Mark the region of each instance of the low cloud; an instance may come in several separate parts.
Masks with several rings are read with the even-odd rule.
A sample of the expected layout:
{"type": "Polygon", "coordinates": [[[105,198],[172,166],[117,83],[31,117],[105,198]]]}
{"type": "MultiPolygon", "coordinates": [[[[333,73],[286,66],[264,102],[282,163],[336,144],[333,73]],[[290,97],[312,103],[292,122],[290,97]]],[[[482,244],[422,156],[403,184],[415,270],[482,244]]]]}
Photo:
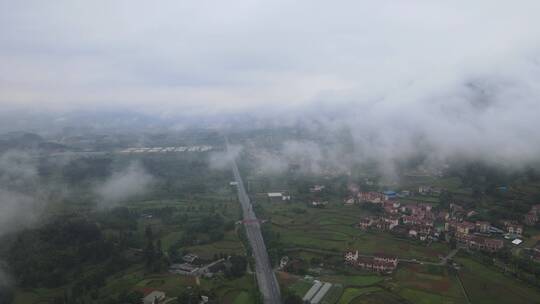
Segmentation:
{"type": "MultiPolygon", "coordinates": [[[[40,221],[43,211],[45,205],[45,201],[41,199],[43,192],[39,186],[37,166],[35,159],[25,152],[17,151],[9,151],[0,155],[0,237],[35,225],[40,221]]],[[[0,292],[4,292],[3,288],[12,286],[12,280],[8,273],[7,266],[4,262],[0,260],[0,292]]]]}
{"type": "Polygon", "coordinates": [[[131,164],[123,170],[114,173],[102,184],[95,188],[95,192],[100,199],[101,205],[109,205],[118,203],[147,193],[151,190],[152,186],[155,182],[155,178],[144,169],[141,164],[136,162],[131,164]]]}
{"type": "Polygon", "coordinates": [[[228,150],[218,152],[214,152],[210,154],[209,165],[211,169],[220,170],[224,170],[231,167],[231,161],[237,158],[242,151],[243,147],[239,145],[230,145],[228,150]]]}
{"type": "Polygon", "coordinates": [[[38,222],[45,204],[45,201],[41,199],[43,194],[40,188],[36,161],[30,155],[20,151],[9,151],[0,155],[0,236],[4,234],[28,227],[38,222]]]}
{"type": "Polygon", "coordinates": [[[42,212],[43,206],[35,197],[21,193],[9,191],[4,189],[0,189],[0,236],[4,234],[16,231],[30,226],[37,223],[39,220],[42,212]]]}
{"type": "Polygon", "coordinates": [[[38,176],[37,165],[35,158],[24,152],[18,151],[9,151],[0,155],[0,186],[14,188],[28,188],[36,184],[38,176]]]}
{"type": "Polygon", "coordinates": [[[258,150],[254,156],[257,169],[263,173],[272,174],[277,174],[285,172],[290,166],[289,160],[283,157],[278,153],[271,151],[264,151],[258,150]]]}
{"type": "MultiPolygon", "coordinates": [[[[540,8],[539,0],[523,0],[518,5],[509,1],[431,1],[415,0],[400,2],[386,0],[346,1],[338,5],[332,2],[307,0],[266,2],[238,0],[210,4],[205,1],[165,1],[158,8],[144,1],[114,2],[101,0],[83,4],[65,0],[54,6],[40,0],[22,4],[15,1],[0,1],[0,69],[10,71],[0,76],[0,100],[3,110],[0,127],[23,128],[38,122],[50,128],[52,120],[60,129],[65,121],[80,124],[80,119],[66,120],[69,112],[106,111],[121,113],[105,119],[110,130],[112,118],[126,117],[129,111],[146,114],[158,121],[166,117],[172,129],[182,129],[200,121],[211,127],[232,117],[230,125],[239,126],[233,117],[255,117],[249,127],[261,126],[258,121],[267,121],[270,126],[302,126],[315,129],[324,137],[331,138],[339,130],[347,129],[350,134],[349,147],[320,145],[317,149],[306,143],[258,155],[263,170],[280,172],[301,152],[312,153],[304,164],[306,171],[326,170],[320,164],[320,156],[340,171],[357,161],[374,160],[390,175],[397,160],[428,153],[432,163],[455,157],[518,165],[537,160],[540,153],[539,121],[540,111],[540,19],[536,16],[540,8]],[[35,114],[29,117],[14,115],[10,111],[35,114]]],[[[211,165],[221,169],[228,161],[216,154],[211,165]]],[[[151,126],[154,122],[134,121],[133,126],[151,126]]]]}
{"type": "Polygon", "coordinates": [[[262,173],[276,174],[283,173],[294,165],[301,173],[308,174],[343,173],[349,173],[353,163],[352,156],[345,150],[343,142],[329,144],[325,145],[324,143],[311,140],[287,140],[275,150],[257,150],[253,155],[257,167],[262,173]]]}

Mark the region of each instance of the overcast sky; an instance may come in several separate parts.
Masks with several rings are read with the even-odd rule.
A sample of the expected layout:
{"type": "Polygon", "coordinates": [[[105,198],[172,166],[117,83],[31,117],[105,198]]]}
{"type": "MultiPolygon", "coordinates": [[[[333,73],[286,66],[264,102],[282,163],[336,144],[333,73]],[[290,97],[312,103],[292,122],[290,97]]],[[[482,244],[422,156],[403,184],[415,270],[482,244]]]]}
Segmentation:
{"type": "Polygon", "coordinates": [[[503,78],[522,77],[529,73],[538,73],[538,52],[540,44],[540,1],[358,1],[204,1],[154,1],[76,0],[52,1],[0,0],[0,104],[43,109],[76,109],[125,106],[152,111],[173,111],[185,109],[204,111],[210,106],[222,111],[253,109],[263,106],[281,107],[336,101],[369,103],[383,99],[392,104],[446,93],[460,82],[488,75],[503,78]]]}
{"type": "MultiPolygon", "coordinates": [[[[76,0],[52,1],[0,0],[0,102],[4,109],[27,109],[39,113],[84,110],[124,109],[170,117],[176,115],[250,113],[269,116],[278,114],[282,120],[321,116],[328,129],[349,126],[357,144],[377,155],[402,155],[417,149],[420,142],[446,155],[459,154],[508,159],[536,159],[540,153],[540,11],[540,0],[511,1],[477,0],[342,1],[290,0],[254,1],[196,1],[76,0]]],[[[28,121],[21,120],[16,126],[24,126],[28,121]]]]}

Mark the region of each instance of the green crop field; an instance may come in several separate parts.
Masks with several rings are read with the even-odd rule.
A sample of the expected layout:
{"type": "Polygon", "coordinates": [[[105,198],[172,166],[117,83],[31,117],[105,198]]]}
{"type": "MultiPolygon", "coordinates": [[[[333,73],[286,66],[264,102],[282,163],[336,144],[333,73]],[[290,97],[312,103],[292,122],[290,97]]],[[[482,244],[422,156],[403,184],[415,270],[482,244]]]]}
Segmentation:
{"type": "Polygon", "coordinates": [[[463,265],[463,269],[459,274],[467,293],[473,303],[540,303],[540,291],[524,284],[493,269],[487,267],[475,261],[465,258],[458,258],[457,261],[463,265]]]}
{"type": "Polygon", "coordinates": [[[439,294],[435,293],[429,292],[413,289],[406,289],[400,290],[399,295],[415,304],[429,304],[434,303],[449,304],[453,304],[464,303],[462,299],[456,299],[445,297],[439,294]]]}
{"type": "Polygon", "coordinates": [[[375,292],[381,291],[381,288],[377,287],[368,287],[364,288],[346,288],[338,302],[338,304],[347,304],[352,303],[353,300],[358,297],[362,295],[366,295],[375,292]]]}
{"type": "Polygon", "coordinates": [[[385,291],[379,291],[373,290],[368,292],[357,295],[353,300],[348,303],[351,304],[395,304],[406,303],[405,299],[404,299],[399,296],[389,292],[385,291]]]}
{"type": "Polygon", "coordinates": [[[459,302],[464,300],[464,296],[461,290],[459,283],[455,277],[448,274],[445,268],[437,266],[408,265],[400,267],[394,277],[394,281],[396,288],[403,289],[404,297],[408,298],[407,296],[414,297],[415,292],[422,293],[422,292],[435,293],[446,299],[448,301],[455,301],[459,302]]]}
{"type": "Polygon", "coordinates": [[[288,287],[293,293],[301,297],[303,297],[312,286],[313,282],[301,279],[290,285],[288,287]]]}
{"type": "Polygon", "coordinates": [[[375,275],[359,275],[345,276],[331,275],[329,276],[322,276],[320,280],[341,284],[347,287],[360,287],[373,285],[381,282],[384,278],[383,276],[375,275]]]}
{"type": "Polygon", "coordinates": [[[233,302],[233,304],[248,304],[253,303],[253,300],[247,292],[243,291],[241,291],[235,298],[233,302]]]}

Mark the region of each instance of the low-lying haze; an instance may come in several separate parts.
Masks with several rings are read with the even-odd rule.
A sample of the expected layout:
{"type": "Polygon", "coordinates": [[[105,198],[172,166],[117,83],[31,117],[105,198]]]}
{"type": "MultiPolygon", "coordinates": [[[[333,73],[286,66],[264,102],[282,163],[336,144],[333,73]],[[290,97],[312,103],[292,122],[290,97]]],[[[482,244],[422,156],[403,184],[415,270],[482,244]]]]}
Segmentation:
{"type": "Polygon", "coordinates": [[[131,198],[147,193],[155,182],[155,178],[151,175],[138,163],[134,162],[124,169],[114,173],[106,180],[103,183],[96,187],[95,191],[100,199],[100,205],[107,207],[117,204],[131,198]]]}
{"type": "Polygon", "coordinates": [[[36,165],[32,158],[27,154],[16,151],[10,151],[0,155],[0,236],[6,233],[30,226],[38,221],[43,204],[39,199],[40,194],[37,170],[36,165]]]}
{"type": "Polygon", "coordinates": [[[345,1],[338,3],[323,1],[202,1],[83,1],[59,1],[54,4],[41,1],[0,1],[0,69],[7,72],[0,76],[0,99],[5,115],[4,126],[31,127],[36,120],[27,117],[50,115],[49,125],[62,126],[79,122],[72,114],[88,111],[141,113],[152,119],[131,119],[125,115],[107,120],[123,126],[156,126],[152,120],[164,122],[172,129],[202,120],[212,127],[218,122],[234,127],[246,116],[273,125],[308,125],[331,136],[335,130],[349,129],[354,147],[354,158],[376,157],[384,161],[417,153],[419,148],[439,159],[457,155],[499,162],[523,163],[535,159],[540,151],[538,116],[540,112],[540,22],[537,16],[540,2],[465,1],[437,2],[419,0],[403,2],[387,1],[345,1]]]}

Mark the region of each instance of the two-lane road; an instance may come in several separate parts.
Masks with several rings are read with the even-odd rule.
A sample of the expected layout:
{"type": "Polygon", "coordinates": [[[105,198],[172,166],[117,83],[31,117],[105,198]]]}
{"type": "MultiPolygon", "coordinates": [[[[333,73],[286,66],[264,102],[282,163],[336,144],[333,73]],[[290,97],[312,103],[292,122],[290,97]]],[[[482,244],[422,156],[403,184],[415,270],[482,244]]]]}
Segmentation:
{"type": "MultiPolygon", "coordinates": [[[[237,188],[239,200],[241,204],[247,237],[252,249],[252,253],[255,260],[255,266],[257,282],[265,304],[277,304],[281,303],[280,289],[274,272],[270,264],[270,262],[262,234],[260,229],[260,225],[254,212],[249,198],[245,190],[242,179],[237,166],[235,158],[231,160],[234,177],[237,183],[237,188]]],[[[229,148],[227,142],[227,151],[229,148]]]]}

